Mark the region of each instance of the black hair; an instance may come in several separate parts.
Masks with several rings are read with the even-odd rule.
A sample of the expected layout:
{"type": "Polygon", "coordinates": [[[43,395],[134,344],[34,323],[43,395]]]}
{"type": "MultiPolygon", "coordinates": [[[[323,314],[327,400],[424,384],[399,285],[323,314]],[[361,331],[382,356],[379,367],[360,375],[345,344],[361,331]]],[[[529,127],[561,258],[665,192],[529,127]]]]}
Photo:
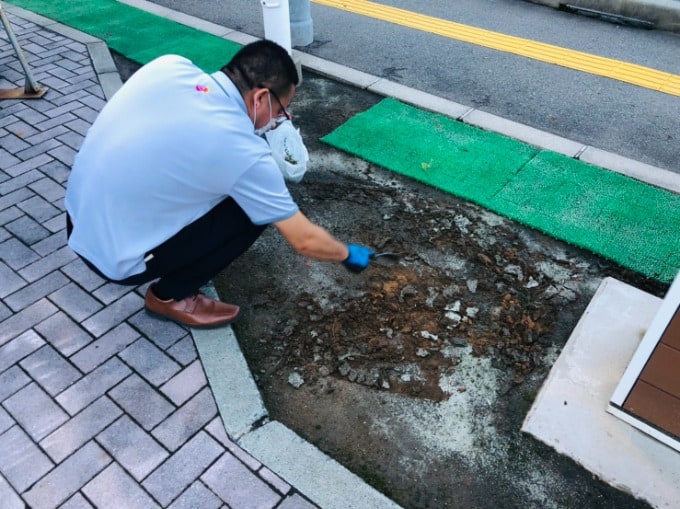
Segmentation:
{"type": "Polygon", "coordinates": [[[297,69],[291,57],[283,47],[270,40],[260,40],[242,47],[221,70],[231,78],[242,94],[256,87],[269,88],[279,95],[285,95],[289,91],[291,86],[298,84],[299,80],[297,69]]]}

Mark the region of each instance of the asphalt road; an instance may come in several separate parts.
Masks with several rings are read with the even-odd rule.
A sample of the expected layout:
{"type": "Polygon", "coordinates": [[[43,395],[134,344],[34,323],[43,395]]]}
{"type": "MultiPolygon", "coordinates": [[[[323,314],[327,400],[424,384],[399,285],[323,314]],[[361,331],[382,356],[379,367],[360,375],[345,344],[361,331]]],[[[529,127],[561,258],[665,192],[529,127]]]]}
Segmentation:
{"type": "MultiPolygon", "coordinates": [[[[549,132],[656,166],[680,173],[680,98],[676,96],[452,39],[312,3],[311,8],[315,42],[299,50],[549,132]]],[[[520,0],[434,0],[419,2],[385,0],[381,3],[468,25],[640,65],[680,75],[680,34],[623,26],[588,17],[568,13],[520,0]]],[[[261,3],[254,0],[153,0],[158,4],[259,37],[264,37],[261,3]]]]}

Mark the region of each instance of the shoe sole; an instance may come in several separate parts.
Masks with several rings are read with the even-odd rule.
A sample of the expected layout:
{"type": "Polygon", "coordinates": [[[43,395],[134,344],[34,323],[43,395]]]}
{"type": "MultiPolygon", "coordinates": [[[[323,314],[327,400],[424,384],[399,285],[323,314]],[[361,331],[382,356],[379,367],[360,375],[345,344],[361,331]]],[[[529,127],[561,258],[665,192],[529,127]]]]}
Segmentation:
{"type": "Polygon", "coordinates": [[[217,324],[209,325],[192,325],[156,312],[149,309],[145,307],[145,311],[148,315],[163,321],[168,321],[176,323],[185,327],[196,329],[204,330],[221,328],[231,324],[237,321],[240,316],[240,314],[235,317],[234,319],[217,324]]]}

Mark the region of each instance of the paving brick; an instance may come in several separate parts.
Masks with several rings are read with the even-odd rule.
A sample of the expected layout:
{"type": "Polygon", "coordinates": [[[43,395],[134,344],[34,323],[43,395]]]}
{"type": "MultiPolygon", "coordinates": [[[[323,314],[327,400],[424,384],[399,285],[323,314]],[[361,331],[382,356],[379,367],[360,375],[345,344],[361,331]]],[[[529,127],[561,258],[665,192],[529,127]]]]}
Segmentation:
{"type": "Polygon", "coordinates": [[[30,144],[26,143],[23,139],[11,133],[0,138],[0,145],[8,151],[15,154],[20,151],[30,147],[30,144]]]}
{"type": "Polygon", "coordinates": [[[118,464],[114,463],[85,486],[83,490],[88,499],[92,501],[98,509],[154,509],[160,507],[118,464]]]}
{"type": "Polygon", "coordinates": [[[48,342],[64,355],[68,357],[93,341],[93,337],[63,312],[59,312],[35,326],[35,330],[39,332],[45,339],[48,342]]]}
{"type": "Polygon", "coordinates": [[[39,441],[57,428],[68,419],[68,415],[35,383],[31,383],[4,401],[3,406],[8,412],[34,440],[39,441]]]}
{"type": "MultiPolygon", "coordinates": [[[[35,169],[39,169],[44,165],[50,162],[54,158],[49,155],[41,153],[37,153],[26,159],[24,158],[22,162],[7,169],[6,171],[10,176],[15,177],[31,170],[35,169]]],[[[29,145],[26,149],[33,149],[29,145]]],[[[19,154],[17,150],[14,154],[19,154]]]]}
{"type": "MultiPolygon", "coordinates": [[[[61,231],[57,233],[52,233],[50,229],[46,228],[49,236],[31,245],[31,249],[39,255],[44,257],[62,248],[66,245],[66,237],[65,232],[61,231]]],[[[61,229],[64,220],[60,213],[60,216],[55,217],[54,219],[59,219],[58,223],[61,229]]],[[[47,228],[47,222],[42,225],[47,228]]]]}
{"type": "Polygon", "coordinates": [[[56,398],[59,403],[70,415],[74,415],[82,409],[105,393],[128,375],[131,371],[118,358],[112,358],[104,364],[96,369],[60,394],[56,398]]]}
{"type": "Polygon", "coordinates": [[[201,476],[201,480],[215,493],[231,507],[241,509],[270,509],[276,506],[282,497],[273,490],[264,482],[249,470],[231,454],[224,454],[205,474],[201,476]]]}
{"type": "Polygon", "coordinates": [[[49,459],[37,446],[27,434],[18,426],[14,426],[0,436],[0,457],[2,461],[0,465],[0,471],[16,491],[21,493],[53,468],[53,464],[49,459]]]}
{"type": "Polygon", "coordinates": [[[63,186],[52,179],[47,177],[42,178],[32,182],[28,187],[49,202],[53,202],[64,197],[65,189],[63,186]]]}
{"type": "Polygon", "coordinates": [[[20,289],[26,285],[26,281],[15,273],[14,270],[1,261],[0,262],[0,298],[3,298],[20,289]]]}
{"type": "Polygon", "coordinates": [[[205,388],[156,427],[152,432],[155,437],[169,449],[173,451],[177,449],[183,444],[195,433],[206,425],[217,413],[217,408],[212,393],[209,388],[205,388]]]}
{"type": "Polygon", "coordinates": [[[25,215],[5,225],[5,228],[25,244],[30,246],[50,236],[50,232],[34,219],[25,215]]]}
{"type": "Polygon", "coordinates": [[[45,120],[46,117],[31,107],[28,107],[16,112],[15,115],[31,125],[33,125],[42,121],[45,120]]]}
{"type": "Polygon", "coordinates": [[[38,260],[25,267],[19,271],[20,275],[29,281],[34,281],[42,277],[48,273],[59,268],[73,260],[77,255],[67,247],[64,247],[38,260]]]}
{"type": "Polygon", "coordinates": [[[191,363],[198,357],[192,337],[188,334],[185,334],[185,336],[166,351],[170,355],[179,363],[185,366],[191,363]]]}
{"type": "Polygon", "coordinates": [[[63,504],[58,509],[91,509],[94,507],[79,493],[77,493],[69,499],[63,504]]]}
{"type": "MultiPolygon", "coordinates": [[[[40,348],[45,342],[37,333],[32,330],[27,330],[5,343],[0,349],[0,372],[3,371],[40,348]]],[[[2,323],[10,322],[12,319],[9,319],[2,323]]]]}
{"type": "Polygon", "coordinates": [[[105,280],[99,276],[86,265],[79,257],[74,260],[60,269],[60,270],[87,291],[91,292],[106,282],[105,280]]]}
{"type": "Polygon", "coordinates": [[[30,490],[22,495],[30,506],[42,509],[54,509],[72,496],[84,486],[110,463],[111,459],[106,452],[93,442],[88,442],[85,446],[61,463],[33,486],[30,490]]]}
{"type": "Polygon", "coordinates": [[[8,168],[17,164],[21,161],[9,152],[3,149],[0,149],[0,168],[8,168]]]}
{"type": "Polygon", "coordinates": [[[127,324],[123,323],[72,356],[70,360],[84,373],[88,373],[124,349],[140,337],[138,333],[127,324]]]}
{"type": "Polygon", "coordinates": [[[37,221],[41,223],[50,219],[59,214],[60,210],[52,204],[40,196],[36,195],[16,205],[21,209],[25,211],[30,216],[37,221]]]}
{"type": "Polygon", "coordinates": [[[19,240],[15,238],[10,238],[0,244],[0,259],[16,271],[29,264],[40,260],[40,256],[19,240]]]}
{"type": "Polygon", "coordinates": [[[143,485],[164,507],[176,498],[190,485],[225,451],[217,442],[204,432],[200,432],[196,436],[169,458],[144,481],[143,485]]]}
{"type": "MultiPolygon", "coordinates": [[[[49,151],[62,146],[62,144],[57,140],[53,138],[48,138],[41,142],[30,146],[25,149],[15,153],[19,158],[25,161],[27,160],[31,160],[37,157],[42,156],[49,151]]],[[[17,167],[12,168],[12,172],[16,172],[17,167]]],[[[30,167],[36,167],[33,163],[30,167]]]]}
{"type": "Polygon", "coordinates": [[[291,496],[286,498],[276,509],[316,509],[317,506],[308,501],[298,494],[296,493],[291,496]]]}
{"type": "Polygon", "coordinates": [[[85,121],[77,117],[76,119],[65,124],[70,129],[85,136],[88,130],[91,125],[91,123],[85,121]]]}
{"type": "MultiPolygon", "coordinates": [[[[52,117],[40,123],[36,124],[37,128],[44,132],[49,132],[54,133],[51,129],[59,128],[58,133],[63,133],[69,130],[66,124],[79,118],[70,112],[66,112],[57,116],[52,117]]],[[[47,112],[49,116],[50,112],[47,112]]]]}
{"type": "Polygon", "coordinates": [[[131,420],[128,416],[124,415],[97,436],[97,442],[104,447],[111,456],[121,465],[138,481],[142,480],[169,456],[168,452],[143,429],[131,420]]]}
{"type": "Polygon", "coordinates": [[[23,212],[15,206],[12,206],[0,211],[0,225],[6,224],[14,220],[23,215],[23,212]]]}
{"type": "Polygon", "coordinates": [[[62,161],[53,160],[45,164],[41,165],[40,170],[46,175],[53,179],[59,183],[66,183],[70,174],[70,167],[61,162],[62,161]]]}
{"type": "Polygon", "coordinates": [[[97,300],[93,298],[89,294],[73,283],[69,283],[55,292],[49,295],[49,299],[76,321],[80,322],[103,308],[103,305],[97,300]]]}
{"type": "Polygon", "coordinates": [[[0,435],[5,431],[17,423],[0,405],[0,435]]]}
{"type": "Polygon", "coordinates": [[[16,364],[9,369],[0,372],[0,403],[22,388],[30,383],[31,380],[16,364]]]}
{"type": "Polygon", "coordinates": [[[26,199],[34,194],[31,190],[22,187],[22,188],[4,195],[0,196],[0,211],[4,210],[4,209],[14,205],[26,199]]]}
{"type": "Polygon", "coordinates": [[[7,130],[23,139],[29,143],[31,142],[26,139],[39,131],[29,124],[22,120],[17,118],[17,121],[13,123],[6,126],[7,130]]]}
{"type": "Polygon", "coordinates": [[[133,287],[121,285],[114,283],[106,283],[99,286],[96,291],[91,293],[99,300],[105,304],[109,304],[116,300],[120,299],[124,295],[133,291],[133,287]]]}
{"type": "Polygon", "coordinates": [[[72,366],[65,358],[50,345],[45,345],[24,359],[20,364],[23,369],[49,394],[54,396],[79,379],[82,375],[79,371],[72,366]]]}
{"type": "MultiPolygon", "coordinates": [[[[20,175],[12,178],[5,179],[0,186],[0,195],[4,195],[28,185],[41,179],[44,178],[42,173],[36,169],[32,169],[20,175]]],[[[21,161],[17,160],[17,164],[21,161]]]]}
{"type": "Polygon", "coordinates": [[[80,134],[70,130],[67,131],[67,132],[57,137],[60,142],[71,148],[75,150],[79,150],[82,144],[84,137],[80,134]]]}
{"type": "Polygon", "coordinates": [[[76,153],[76,151],[71,148],[64,145],[61,145],[49,151],[49,155],[62,162],[70,167],[73,165],[74,158],[76,153]]]}
{"type": "Polygon", "coordinates": [[[189,488],[168,507],[168,509],[193,509],[197,508],[206,509],[218,509],[223,506],[223,502],[202,483],[197,481],[192,484],[189,488]]]}
{"type": "MultiPolygon", "coordinates": [[[[65,245],[67,240],[66,237],[65,227],[66,221],[66,213],[62,212],[57,216],[43,223],[43,226],[49,230],[53,233],[59,232],[63,239],[61,247],[65,245]]],[[[38,251],[43,256],[42,252],[38,251]]]]}
{"type": "Polygon", "coordinates": [[[167,400],[163,397],[151,386],[140,377],[136,375],[132,375],[110,391],[110,397],[115,401],[138,423],[146,430],[150,430],[172,413],[175,407],[167,400]]]}
{"type": "MultiPolygon", "coordinates": [[[[58,311],[49,301],[43,299],[33,304],[14,315],[0,322],[0,345],[3,345],[13,338],[23,333],[32,327],[38,324],[46,318],[58,311]]],[[[6,368],[5,361],[0,354],[0,371],[6,368]]]]}
{"type": "Polygon", "coordinates": [[[181,368],[174,360],[159,349],[145,338],[141,338],[121,352],[119,356],[131,367],[154,386],[158,386],[165,382],[178,372],[181,368]]]}
{"type": "Polygon", "coordinates": [[[161,391],[176,405],[181,405],[207,385],[207,380],[200,361],[198,359],[169,380],[161,387],[161,391]]]}
{"type": "Polygon", "coordinates": [[[119,300],[111,304],[83,322],[83,326],[94,335],[98,337],[117,325],[124,321],[131,315],[143,306],[143,299],[134,293],[129,293],[119,300]]]}
{"type": "Polygon", "coordinates": [[[106,102],[100,98],[92,95],[87,95],[79,100],[84,104],[97,111],[101,111],[104,106],[105,106],[106,102]]]}
{"type": "Polygon", "coordinates": [[[143,310],[129,319],[130,323],[138,329],[154,343],[155,345],[164,350],[173,345],[180,339],[187,335],[187,330],[181,326],[171,321],[159,319],[149,315],[143,310]]]}
{"type": "Polygon", "coordinates": [[[25,505],[19,496],[5,479],[0,476],[0,500],[2,501],[3,509],[25,509],[25,505]]]}
{"type": "Polygon", "coordinates": [[[5,301],[14,311],[18,311],[32,304],[65,285],[70,281],[60,272],[53,272],[41,279],[23,287],[23,288],[7,297],[5,301]]]}
{"type": "Polygon", "coordinates": [[[209,433],[242,462],[249,468],[254,471],[257,471],[262,465],[258,460],[242,449],[232,441],[228,437],[221,418],[218,414],[204,429],[209,433]]]}
{"type": "Polygon", "coordinates": [[[104,396],[94,402],[42,440],[39,444],[55,463],[59,463],[82,446],[119,417],[122,413],[121,409],[108,398],[104,396]]]}

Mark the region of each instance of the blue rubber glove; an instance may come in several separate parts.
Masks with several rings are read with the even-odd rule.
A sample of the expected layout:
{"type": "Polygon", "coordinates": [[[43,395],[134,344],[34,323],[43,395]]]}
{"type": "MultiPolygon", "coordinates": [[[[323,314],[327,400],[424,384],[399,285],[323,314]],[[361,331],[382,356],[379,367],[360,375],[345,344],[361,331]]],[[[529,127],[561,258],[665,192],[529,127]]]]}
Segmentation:
{"type": "Polygon", "coordinates": [[[348,258],[342,262],[347,269],[353,272],[358,273],[366,269],[374,252],[370,249],[364,246],[352,244],[347,245],[349,252],[348,258]]]}

